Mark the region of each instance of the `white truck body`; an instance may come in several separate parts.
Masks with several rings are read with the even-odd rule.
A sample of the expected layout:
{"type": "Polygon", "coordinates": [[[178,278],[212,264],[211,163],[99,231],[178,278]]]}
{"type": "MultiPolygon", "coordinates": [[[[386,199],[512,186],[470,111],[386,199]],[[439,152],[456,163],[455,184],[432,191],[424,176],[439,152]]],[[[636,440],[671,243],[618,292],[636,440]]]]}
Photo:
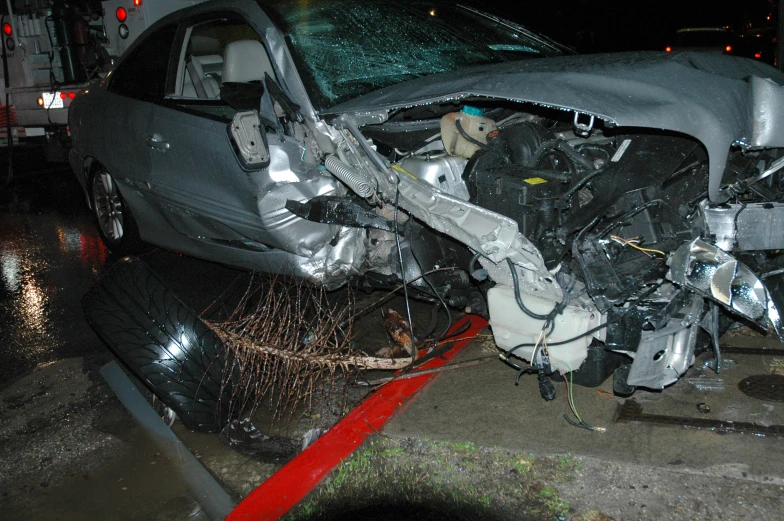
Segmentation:
{"type": "MultiPolygon", "coordinates": [[[[6,0],[6,6],[11,15],[3,17],[3,25],[9,24],[11,34],[1,33],[6,49],[8,65],[8,88],[0,80],[0,146],[7,145],[6,113],[10,117],[12,134],[15,143],[24,142],[25,138],[47,138],[48,142],[67,135],[68,111],[71,99],[88,85],[89,80],[104,74],[107,67],[90,70],[90,76],[81,81],[67,81],[60,53],[61,43],[58,39],[50,0],[6,0]],[[5,107],[7,98],[9,103],[9,111],[5,107]]],[[[102,2],[102,13],[80,13],[87,23],[95,45],[103,48],[109,64],[122,55],[136,38],[159,19],[177,10],[199,3],[205,0],[109,0],[102,2]]]]}

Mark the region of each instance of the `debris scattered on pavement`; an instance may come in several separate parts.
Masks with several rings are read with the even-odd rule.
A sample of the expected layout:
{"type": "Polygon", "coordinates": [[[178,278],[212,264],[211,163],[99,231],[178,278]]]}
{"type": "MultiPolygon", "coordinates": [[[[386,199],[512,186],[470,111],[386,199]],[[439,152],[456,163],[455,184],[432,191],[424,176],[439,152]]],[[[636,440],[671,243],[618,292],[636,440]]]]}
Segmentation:
{"type": "Polygon", "coordinates": [[[391,341],[391,345],[380,349],[377,353],[378,357],[391,358],[399,358],[412,355],[412,345],[411,330],[409,322],[398,313],[391,308],[382,312],[383,322],[384,327],[391,341]]]}

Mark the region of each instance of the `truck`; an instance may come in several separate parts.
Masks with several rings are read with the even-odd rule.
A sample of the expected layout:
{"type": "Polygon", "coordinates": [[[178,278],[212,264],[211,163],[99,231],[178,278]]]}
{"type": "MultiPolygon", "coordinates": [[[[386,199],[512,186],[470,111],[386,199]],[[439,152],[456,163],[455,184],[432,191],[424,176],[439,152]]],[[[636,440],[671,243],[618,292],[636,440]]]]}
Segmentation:
{"type": "Polygon", "coordinates": [[[205,1],[203,0],[6,0],[0,18],[0,38],[2,42],[3,80],[0,84],[0,146],[13,145],[41,146],[47,159],[55,161],[66,160],[69,146],[68,111],[71,101],[95,79],[103,77],[115,62],[148,27],[169,13],[205,1]]]}

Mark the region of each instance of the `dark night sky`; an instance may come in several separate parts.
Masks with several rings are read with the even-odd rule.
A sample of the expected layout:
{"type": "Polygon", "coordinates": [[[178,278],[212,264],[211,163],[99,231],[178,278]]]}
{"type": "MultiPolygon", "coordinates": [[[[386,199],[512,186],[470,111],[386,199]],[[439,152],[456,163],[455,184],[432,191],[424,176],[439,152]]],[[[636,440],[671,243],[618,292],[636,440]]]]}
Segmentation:
{"type": "Polygon", "coordinates": [[[775,10],[776,0],[744,0],[731,3],[715,2],[707,0],[657,0],[653,1],[639,0],[620,1],[616,0],[545,0],[535,1],[463,0],[475,6],[515,20],[585,52],[596,51],[616,51],[646,49],[660,49],[667,44],[675,30],[685,27],[723,26],[730,25],[738,32],[747,27],[748,22],[757,27],[772,23],[765,20],[766,16],[775,10]]]}

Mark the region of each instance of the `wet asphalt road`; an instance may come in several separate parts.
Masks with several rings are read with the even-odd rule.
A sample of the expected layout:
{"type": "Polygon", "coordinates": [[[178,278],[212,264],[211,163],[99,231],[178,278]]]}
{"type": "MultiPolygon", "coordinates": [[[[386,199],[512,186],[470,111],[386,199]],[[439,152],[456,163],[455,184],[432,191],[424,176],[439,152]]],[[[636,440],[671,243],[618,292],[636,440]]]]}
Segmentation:
{"type": "MultiPolygon", "coordinates": [[[[79,185],[69,168],[32,162],[18,167],[20,171],[12,183],[0,193],[0,344],[3,348],[0,358],[0,383],[6,383],[37,366],[66,358],[86,356],[104,350],[83,317],[81,298],[99,278],[107,265],[116,260],[101,241],[79,185]]],[[[172,284],[183,299],[194,306],[207,305],[228,285],[247,275],[234,269],[156,249],[151,249],[142,257],[172,284]]]]}
{"type": "MultiPolygon", "coordinates": [[[[114,358],[85,321],[80,300],[116,258],[102,244],[78,182],[67,166],[42,163],[32,154],[19,154],[15,179],[0,194],[0,398],[0,520],[57,519],[177,520],[186,518],[195,505],[170,462],[162,461],[155,446],[120,405],[98,374],[98,368],[114,358]]],[[[227,288],[242,288],[249,274],[216,264],[178,255],[151,247],[141,257],[167,281],[178,296],[200,312],[227,288]]],[[[213,435],[201,435],[179,432],[217,473],[226,468],[224,485],[239,498],[275,469],[259,466],[236,455],[213,435]],[[241,465],[246,472],[235,472],[241,465]]]]}
{"type": "Polygon", "coordinates": [[[95,348],[91,330],[85,321],[79,303],[85,292],[99,277],[109,255],[98,236],[77,183],[69,170],[60,168],[55,171],[35,175],[25,171],[0,194],[0,325],[0,342],[3,347],[0,380],[6,383],[36,366],[69,357],[83,356],[95,348]]]}

